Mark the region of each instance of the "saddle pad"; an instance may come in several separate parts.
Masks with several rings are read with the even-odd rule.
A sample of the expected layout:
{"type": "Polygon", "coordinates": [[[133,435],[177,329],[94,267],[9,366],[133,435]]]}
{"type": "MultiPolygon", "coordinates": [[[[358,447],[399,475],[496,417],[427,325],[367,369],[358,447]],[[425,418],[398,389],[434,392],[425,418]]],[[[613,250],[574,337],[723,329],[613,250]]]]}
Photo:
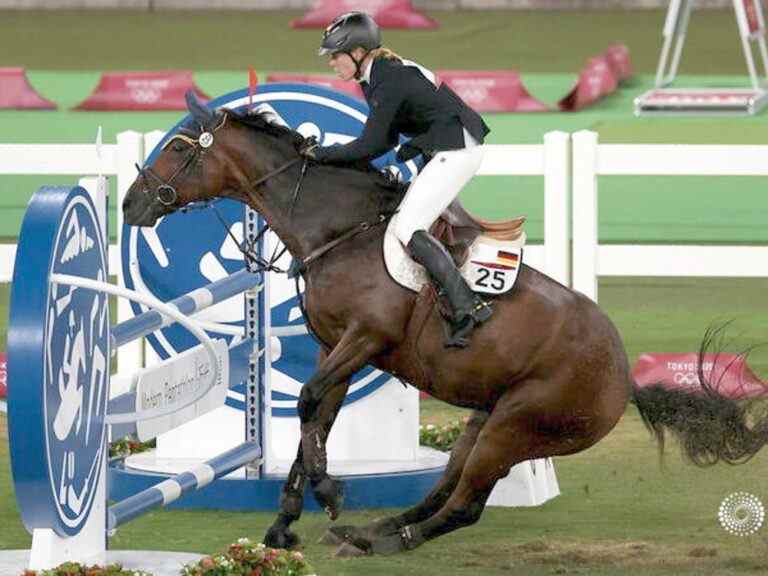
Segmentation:
{"type": "Polygon", "coordinates": [[[412,260],[405,248],[395,234],[396,223],[399,215],[395,214],[389,222],[384,238],[383,247],[384,259],[387,270],[394,281],[406,288],[418,293],[429,280],[428,275],[424,267],[412,260]]]}
{"type": "MultiPolygon", "coordinates": [[[[470,247],[467,261],[460,271],[474,291],[495,294],[509,292],[517,279],[517,272],[522,261],[522,250],[527,236],[523,233],[514,241],[498,241],[482,235],[478,237],[470,247]]],[[[383,243],[383,253],[386,269],[395,282],[408,289],[418,293],[424,285],[430,281],[426,269],[412,259],[397,237],[394,232],[398,216],[396,213],[388,224],[383,243]]]]}

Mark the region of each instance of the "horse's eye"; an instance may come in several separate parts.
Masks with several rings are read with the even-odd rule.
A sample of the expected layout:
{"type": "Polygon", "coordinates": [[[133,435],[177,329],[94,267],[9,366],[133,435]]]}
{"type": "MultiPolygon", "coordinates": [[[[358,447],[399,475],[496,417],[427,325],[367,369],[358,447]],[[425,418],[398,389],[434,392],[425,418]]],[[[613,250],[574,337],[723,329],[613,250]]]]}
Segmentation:
{"type": "Polygon", "coordinates": [[[172,150],[176,152],[181,152],[185,149],[185,145],[181,142],[177,142],[172,145],[172,150]]]}

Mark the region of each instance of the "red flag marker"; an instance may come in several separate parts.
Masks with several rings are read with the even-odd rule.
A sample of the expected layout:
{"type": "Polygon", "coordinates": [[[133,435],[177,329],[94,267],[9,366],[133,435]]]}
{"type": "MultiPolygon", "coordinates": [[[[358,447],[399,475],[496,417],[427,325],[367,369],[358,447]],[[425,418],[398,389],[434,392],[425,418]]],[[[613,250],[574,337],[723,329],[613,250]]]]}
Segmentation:
{"type": "Polygon", "coordinates": [[[253,67],[249,65],[248,70],[249,81],[248,83],[249,105],[249,109],[253,107],[253,95],[254,95],[257,82],[257,76],[255,71],[253,67]]]}

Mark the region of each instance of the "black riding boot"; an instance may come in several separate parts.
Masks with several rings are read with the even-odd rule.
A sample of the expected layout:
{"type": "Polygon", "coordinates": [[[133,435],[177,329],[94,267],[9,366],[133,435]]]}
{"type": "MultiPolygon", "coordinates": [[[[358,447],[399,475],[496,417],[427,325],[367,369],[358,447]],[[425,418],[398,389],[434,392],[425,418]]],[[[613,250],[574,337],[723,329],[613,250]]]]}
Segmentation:
{"type": "Polygon", "coordinates": [[[426,231],[418,230],[413,235],[408,245],[410,251],[415,260],[424,266],[432,278],[446,294],[453,312],[452,333],[451,337],[446,343],[446,347],[466,347],[468,343],[468,338],[476,326],[488,320],[492,314],[491,306],[471,290],[455,265],[451,257],[442,245],[426,231]]]}

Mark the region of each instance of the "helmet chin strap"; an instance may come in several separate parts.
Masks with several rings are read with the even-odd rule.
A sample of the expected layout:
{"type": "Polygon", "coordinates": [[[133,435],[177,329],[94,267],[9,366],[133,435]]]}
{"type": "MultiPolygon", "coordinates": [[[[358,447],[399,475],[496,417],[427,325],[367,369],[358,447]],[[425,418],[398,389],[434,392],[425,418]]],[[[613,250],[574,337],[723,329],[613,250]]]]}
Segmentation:
{"type": "Polygon", "coordinates": [[[345,52],[351,59],[355,63],[356,69],[354,76],[354,80],[360,81],[363,75],[362,66],[364,62],[367,57],[371,52],[369,49],[359,61],[353,56],[351,52],[345,52]]]}

